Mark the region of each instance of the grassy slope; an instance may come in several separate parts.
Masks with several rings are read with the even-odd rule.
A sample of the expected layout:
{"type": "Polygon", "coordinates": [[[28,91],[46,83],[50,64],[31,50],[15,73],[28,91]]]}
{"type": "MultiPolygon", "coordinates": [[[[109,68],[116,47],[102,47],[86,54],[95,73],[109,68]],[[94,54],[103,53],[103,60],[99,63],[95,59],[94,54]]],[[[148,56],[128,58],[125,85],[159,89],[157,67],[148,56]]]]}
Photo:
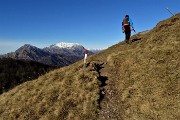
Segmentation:
{"type": "MultiPolygon", "coordinates": [[[[52,71],[45,75],[40,77],[36,80],[24,83],[7,93],[0,95],[0,113],[1,119],[29,119],[33,120],[41,118],[42,119],[54,119],[52,120],[61,119],[70,119],[68,120],[84,118],[83,119],[97,118],[97,113],[99,94],[100,90],[99,89],[99,84],[97,78],[99,74],[95,71],[91,70],[91,72],[86,72],[82,70],[83,65],[75,64],[74,65],[56,70],[52,71]]],[[[89,71],[89,69],[86,70],[89,71]]]]}
{"type": "Polygon", "coordinates": [[[31,120],[40,119],[66,119],[70,120],[87,119],[113,119],[136,120],[148,120],[152,119],[163,120],[174,120],[180,118],[180,46],[180,13],[172,18],[166,20],[159,23],[155,28],[148,32],[144,33],[140,33],[130,38],[133,40],[142,39],[127,45],[123,42],[113,46],[106,50],[96,55],[89,57],[88,61],[90,62],[87,68],[83,70],[83,65],[81,61],[67,67],[52,71],[36,80],[25,83],[4,94],[0,95],[0,119],[33,119],[31,120]],[[100,104],[102,109],[99,109],[99,102],[102,97],[102,91],[106,93],[100,104]],[[106,63],[103,68],[98,67],[102,62],[106,63]],[[106,85],[102,85],[102,81],[107,77],[106,85]]]}
{"type": "Polygon", "coordinates": [[[109,49],[100,54],[107,57],[107,62],[111,69],[104,71],[111,71],[111,73],[108,77],[108,84],[111,86],[107,86],[107,97],[103,105],[103,112],[100,119],[118,119],[118,118],[131,120],[151,120],[149,119],[171,120],[180,119],[180,46],[180,13],[178,15],[170,19],[161,22],[152,30],[148,32],[144,33],[140,33],[136,35],[131,38],[133,40],[142,39],[127,45],[121,43],[113,46],[109,49]],[[108,101],[114,101],[110,105],[108,101]],[[108,108],[106,104],[112,107],[108,108]]]}

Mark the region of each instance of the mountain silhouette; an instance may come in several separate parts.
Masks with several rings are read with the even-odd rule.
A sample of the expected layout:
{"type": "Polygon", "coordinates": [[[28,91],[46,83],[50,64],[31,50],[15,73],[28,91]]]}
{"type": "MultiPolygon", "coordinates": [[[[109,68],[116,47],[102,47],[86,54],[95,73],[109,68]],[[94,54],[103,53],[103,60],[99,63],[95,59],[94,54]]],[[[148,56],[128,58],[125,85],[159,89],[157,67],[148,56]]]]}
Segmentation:
{"type": "MultiPolygon", "coordinates": [[[[42,49],[36,47],[29,44],[26,44],[22,46],[14,52],[9,53],[4,55],[1,55],[1,58],[6,58],[21,59],[30,60],[38,62],[49,65],[58,66],[66,66],[71,64],[83,58],[85,48],[84,47],[80,45],[72,46],[68,48],[61,48],[57,46],[53,45],[49,47],[46,47],[42,49]]],[[[93,54],[94,53],[90,52],[89,55],[93,54]]]]}

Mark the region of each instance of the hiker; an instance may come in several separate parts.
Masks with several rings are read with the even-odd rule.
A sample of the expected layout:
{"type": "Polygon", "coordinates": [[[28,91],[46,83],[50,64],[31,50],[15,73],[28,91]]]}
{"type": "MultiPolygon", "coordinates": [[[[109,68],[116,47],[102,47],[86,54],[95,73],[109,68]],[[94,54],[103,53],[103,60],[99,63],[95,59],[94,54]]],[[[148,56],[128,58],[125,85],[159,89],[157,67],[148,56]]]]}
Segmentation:
{"type": "Polygon", "coordinates": [[[135,31],[133,27],[133,23],[131,19],[130,20],[129,15],[126,15],[124,19],[123,18],[122,27],[122,32],[125,33],[125,42],[128,43],[129,43],[129,40],[131,35],[131,31],[134,30],[135,31]]]}

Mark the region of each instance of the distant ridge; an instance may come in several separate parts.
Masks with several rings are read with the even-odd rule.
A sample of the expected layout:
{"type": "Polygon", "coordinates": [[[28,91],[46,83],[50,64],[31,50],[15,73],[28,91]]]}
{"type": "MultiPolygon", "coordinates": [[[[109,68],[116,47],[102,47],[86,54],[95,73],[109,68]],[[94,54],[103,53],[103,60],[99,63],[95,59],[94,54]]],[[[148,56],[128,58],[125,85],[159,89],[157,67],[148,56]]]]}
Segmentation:
{"type": "MultiPolygon", "coordinates": [[[[1,58],[6,57],[4,58],[22,59],[30,60],[38,62],[49,65],[60,66],[66,66],[76,62],[77,61],[83,58],[84,54],[84,52],[85,48],[83,46],[76,43],[67,43],[61,42],[42,49],[35,46],[29,45],[31,44],[26,44],[22,46],[14,52],[13,52],[3,55],[0,56],[1,58]]],[[[89,55],[94,54],[91,52],[89,52],[89,55]]]]}
{"type": "Polygon", "coordinates": [[[98,53],[108,48],[100,49],[93,48],[95,49],[93,49],[92,47],[91,49],[87,49],[90,51],[96,54],[97,53],[98,53]]]}
{"type": "MultiPolygon", "coordinates": [[[[47,51],[51,53],[58,54],[60,54],[64,56],[69,56],[69,55],[73,56],[77,56],[81,58],[84,56],[84,52],[86,48],[85,48],[81,45],[77,43],[67,43],[62,42],[55,44],[48,47],[43,48],[43,50],[47,51]]],[[[94,54],[91,52],[89,52],[89,55],[94,54]]]]}

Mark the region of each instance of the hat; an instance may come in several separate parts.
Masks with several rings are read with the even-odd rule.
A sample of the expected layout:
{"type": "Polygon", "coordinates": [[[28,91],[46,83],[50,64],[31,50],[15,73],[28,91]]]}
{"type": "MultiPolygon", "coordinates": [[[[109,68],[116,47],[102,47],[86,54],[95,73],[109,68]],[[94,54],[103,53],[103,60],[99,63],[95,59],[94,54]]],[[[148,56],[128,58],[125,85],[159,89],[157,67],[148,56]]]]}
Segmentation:
{"type": "Polygon", "coordinates": [[[125,18],[129,18],[129,15],[126,15],[125,18]]]}

